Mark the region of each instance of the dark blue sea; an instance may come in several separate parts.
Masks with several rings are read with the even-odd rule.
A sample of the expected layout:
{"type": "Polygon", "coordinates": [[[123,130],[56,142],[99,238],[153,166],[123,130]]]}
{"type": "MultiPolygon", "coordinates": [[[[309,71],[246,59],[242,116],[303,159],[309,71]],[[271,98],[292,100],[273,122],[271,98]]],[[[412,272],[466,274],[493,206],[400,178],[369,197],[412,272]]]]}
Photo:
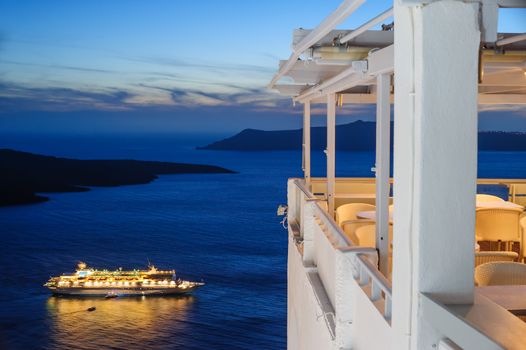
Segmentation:
{"type": "MultiPolygon", "coordinates": [[[[0,349],[282,349],[286,347],[286,276],[287,236],[276,215],[277,204],[286,203],[286,178],[301,175],[301,154],[297,152],[236,152],[198,151],[193,148],[213,140],[210,136],[180,137],[159,136],[155,137],[124,136],[92,137],[34,137],[18,136],[0,138],[0,146],[43,154],[84,159],[115,159],[120,158],[214,164],[234,170],[239,174],[181,175],[166,175],[147,185],[98,188],[82,193],[49,194],[52,200],[40,204],[0,208],[0,349]],[[175,268],[182,278],[205,281],[207,285],[191,296],[102,299],[52,297],[42,285],[52,275],[73,271],[79,260],[99,268],[145,268],[148,260],[161,268],[175,268]],[[93,313],[85,310],[92,306],[97,308],[93,313]]],[[[480,153],[480,177],[526,177],[526,153],[480,153]]],[[[338,176],[370,176],[374,160],[373,152],[338,152],[338,176]]],[[[313,163],[314,173],[321,176],[324,172],[324,154],[315,151],[313,163]]]]}

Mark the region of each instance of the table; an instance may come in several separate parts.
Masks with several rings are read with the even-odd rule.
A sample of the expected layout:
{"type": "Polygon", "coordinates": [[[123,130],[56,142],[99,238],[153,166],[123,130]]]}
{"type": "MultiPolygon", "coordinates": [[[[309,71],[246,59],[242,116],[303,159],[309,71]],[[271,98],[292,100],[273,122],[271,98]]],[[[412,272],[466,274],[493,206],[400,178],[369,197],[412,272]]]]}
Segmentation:
{"type": "Polygon", "coordinates": [[[485,202],[478,202],[477,200],[476,204],[476,208],[492,208],[515,209],[519,209],[523,210],[524,208],[523,206],[516,204],[512,202],[505,201],[485,202]]]}
{"type": "Polygon", "coordinates": [[[526,285],[509,285],[507,286],[490,286],[476,287],[475,292],[484,296],[511,312],[517,315],[526,315],[526,285]]]}
{"type": "Polygon", "coordinates": [[[357,200],[362,199],[374,199],[376,198],[376,194],[372,193],[355,193],[351,194],[345,193],[341,193],[339,194],[335,194],[334,196],[335,198],[344,199],[353,199],[357,200]]]}
{"type": "MultiPolygon", "coordinates": [[[[365,211],[357,212],[356,215],[358,218],[363,219],[367,219],[376,221],[376,211],[374,210],[370,210],[372,211],[365,211]]],[[[389,220],[391,224],[393,220],[393,212],[391,209],[389,212],[389,220]]]]}
{"type": "MultiPolygon", "coordinates": [[[[524,207],[520,205],[516,204],[512,202],[502,201],[488,202],[484,202],[476,202],[476,208],[498,208],[511,209],[509,208],[516,209],[524,209],[524,207]]],[[[373,211],[362,211],[356,213],[357,217],[363,219],[376,220],[376,211],[372,210],[373,211]]],[[[391,224],[393,220],[393,212],[391,209],[389,212],[389,220],[391,224]]]]}

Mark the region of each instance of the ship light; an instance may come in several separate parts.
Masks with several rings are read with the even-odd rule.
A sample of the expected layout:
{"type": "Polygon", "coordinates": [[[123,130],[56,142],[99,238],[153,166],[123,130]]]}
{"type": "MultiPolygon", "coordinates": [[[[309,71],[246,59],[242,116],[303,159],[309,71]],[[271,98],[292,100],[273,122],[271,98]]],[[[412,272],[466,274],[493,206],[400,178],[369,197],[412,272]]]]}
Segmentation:
{"type": "Polygon", "coordinates": [[[97,282],[96,280],[93,284],[94,286],[98,286],[99,284],[98,280],[97,282]]]}
{"type": "Polygon", "coordinates": [[[162,283],[164,284],[162,285],[167,285],[168,283],[167,279],[166,281],[165,279],[162,283]]]}
{"type": "Polygon", "coordinates": [[[112,284],[110,285],[115,286],[116,284],[116,282],[114,281],[110,283],[112,284]]]}
{"type": "Polygon", "coordinates": [[[76,287],[79,283],[78,281],[74,281],[73,283],[76,287]]]}
{"type": "Polygon", "coordinates": [[[118,284],[118,286],[122,286],[122,282],[120,281],[116,284],[118,284]]]}
{"type": "Polygon", "coordinates": [[[92,282],[90,281],[88,281],[84,284],[87,286],[91,286],[92,284],[92,282]]]}
{"type": "Polygon", "coordinates": [[[106,285],[104,286],[109,286],[110,283],[106,281],[104,284],[106,285]]]}
{"type": "Polygon", "coordinates": [[[126,281],[125,283],[124,281],[124,286],[128,286],[129,284],[130,283],[126,281]]]}
{"type": "Polygon", "coordinates": [[[175,285],[175,281],[171,281],[170,284],[170,285],[174,286],[172,285],[175,285]]]}

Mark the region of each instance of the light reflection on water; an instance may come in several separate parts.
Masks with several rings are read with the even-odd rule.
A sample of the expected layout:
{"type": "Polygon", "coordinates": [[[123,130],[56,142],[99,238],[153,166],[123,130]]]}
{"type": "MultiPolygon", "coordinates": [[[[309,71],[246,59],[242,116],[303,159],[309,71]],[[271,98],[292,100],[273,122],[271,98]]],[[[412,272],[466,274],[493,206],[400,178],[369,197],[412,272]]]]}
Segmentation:
{"type": "Polygon", "coordinates": [[[188,331],[186,319],[194,301],[194,296],[150,297],[135,297],[110,299],[61,297],[52,296],[47,301],[47,312],[50,319],[49,349],[83,349],[106,348],[146,349],[173,347],[178,345],[177,334],[183,334],[188,331]],[[86,311],[91,307],[95,307],[96,311],[86,311]]]}

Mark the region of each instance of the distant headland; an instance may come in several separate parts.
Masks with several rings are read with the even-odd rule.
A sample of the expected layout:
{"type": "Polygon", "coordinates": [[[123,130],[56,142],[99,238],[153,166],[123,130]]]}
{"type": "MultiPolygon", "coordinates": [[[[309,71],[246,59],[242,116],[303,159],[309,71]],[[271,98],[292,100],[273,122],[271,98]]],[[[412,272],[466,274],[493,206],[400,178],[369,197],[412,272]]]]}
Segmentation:
{"type": "Polygon", "coordinates": [[[139,184],[146,184],[156,179],[158,175],[166,174],[231,173],[235,172],[221,167],[205,165],[151,161],[123,160],[80,160],[40,155],[7,149],[0,149],[0,206],[35,203],[47,201],[47,197],[40,195],[39,193],[88,191],[90,186],[113,186],[139,184]]]}
{"type": "MultiPolygon", "coordinates": [[[[302,129],[291,130],[267,131],[252,129],[246,129],[233,136],[198,148],[204,150],[264,151],[291,150],[302,150],[302,129]]],[[[375,151],[376,122],[357,121],[336,126],[336,149],[344,151],[375,151]]],[[[484,131],[479,133],[478,148],[482,151],[526,151],[526,133],[510,132],[492,132],[484,131]]],[[[322,150],[326,148],[326,127],[311,127],[311,150],[322,150]]],[[[391,136],[391,147],[393,138],[391,136]]]]}

